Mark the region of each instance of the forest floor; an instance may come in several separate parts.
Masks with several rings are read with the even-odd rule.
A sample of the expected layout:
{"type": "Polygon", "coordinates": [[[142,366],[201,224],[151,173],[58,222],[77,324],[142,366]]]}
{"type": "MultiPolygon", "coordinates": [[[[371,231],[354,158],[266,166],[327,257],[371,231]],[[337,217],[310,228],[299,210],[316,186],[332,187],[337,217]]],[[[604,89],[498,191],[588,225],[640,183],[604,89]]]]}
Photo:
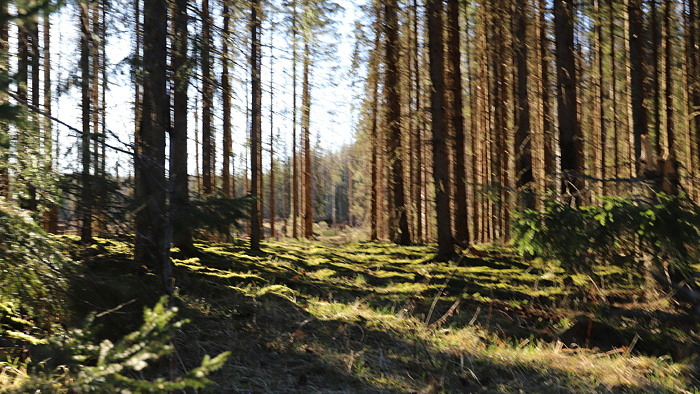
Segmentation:
{"type": "MultiPolygon", "coordinates": [[[[564,276],[554,268],[526,262],[505,249],[479,247],[477,255],[468,255],[455,263],[432,263],[433,246],[400,247],[386,243],[341,243],[330,240],[315,241],[276,240],[263,243],[263,254],[251,255],[242,241],[231,243],[198,243],[198,257],[176,258],[180,315],[190,320],[176,341],[179,368],[193,368],[204,355],[232,351],[226,365],[212,376],[215,383],[206,391],[219,392],[595,392],[605,391],[678,392],[699,390],[698,325],[666,299],[642,304],[640,289],[632,286],[609,287],[597,285],[564,286],[564,276]]],[[[95,245],[77,252],[91,272],[92,281],[102,289],[91,297],[92,306],[114,307],[138,295],[124,265],[131,259],[128,243],[101,238],[95,245]],[[114,281],[114,275],[124,275],[124,280],[114,281]]],[[[108,328],[128,330],[129,307],[104,315],[96,322],[108,328]]],[[[596,283],[617,283],[627,274],[601,271],[596,283]]]]}

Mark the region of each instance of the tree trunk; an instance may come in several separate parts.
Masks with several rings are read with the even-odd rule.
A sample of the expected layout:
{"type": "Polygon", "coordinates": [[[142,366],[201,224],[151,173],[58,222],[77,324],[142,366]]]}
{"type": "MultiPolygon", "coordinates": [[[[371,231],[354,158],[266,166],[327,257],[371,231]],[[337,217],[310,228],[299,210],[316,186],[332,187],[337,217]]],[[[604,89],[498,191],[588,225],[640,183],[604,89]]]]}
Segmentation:
{"type": "MultiPolygon", "coordinates": [[[[7,146],[0,148],[0,197],[9,198],[9,127],[3,123],[0,127],[0,143],[4,144],[7,146]]],[[[9,24],[8,20],[4,19],[0,21],[0,54],[0,68],[4,70],[9,70],[9,24]]],[[[8,0],[0,0],[0,12],[3,16],[8,14],[8,0]]],[[[0,99],[3,103],[7,101],[7,94],[4,92],[0,92],[0,99]]]]}
{"type": "MultiPolygon", "coordinates": [[[[596,14],[595,25],[595,36],[597,75],[598,81],[596,89],[596,109],[598,117],[597,125],[599,129],[597,133],[599,140],[599,145],[593,148],[600,152],[600,156],[597,165],[599,169],[598,174],[601,179],[607,179],[607,152],[608,148],[607,141],[607,132],[608,126],[606,123],[604,99],[604,90],[605,82],[603,65],[605,56],[603,46],[603,36],[602,32],[603,24],[603,16],[600,4],[600,0],[594,0],[594,5],[596,14]]],[[[607,181],[602,181],[599,190],[602,196],[607,196],[607,181]]]]}
{"type": "Polygon", "coordinates": [[[393,211],[389,213],[392,217],[391,225],[397,227],[391,232],[395,234],[393,241],[401,245],[409,245],[411,241],[408,224],[407,207],[405,201],[403,157],[401,146],[402,142],[401,129],[401,108],[399,78],[399,46],[398,5],[396,0],[388,0],[385,4],[385,17],[384,31],[386,38],[385,49],[386,53],[385,88],[387,110],[386,111],[389,144],[388,149],[392,195],[393,199],[393,211]]]}
{"type": "Polygon", "coordinates": [[[543,154],[545,177],[545,189],[557,190],[556,181],[557,174],[555,152],[555,137],[553,128],[550,92],[550,71],[549,48],[547,34],[546,5],[546,0],[538,0],[539,25],[540,29],[539,35],[540,39],[540,69],[542,81],[542,126],[544,150],[543,154]]]}
{"type": "Polygon", "coordinates": [[[690,146],[691,158],[690,163],[693,170],[692,174],[695,179],[694,186],[696,199],[700,197],[700,112],[700,74],[700,16],[698,10],[700,3],[698,0],[688,0],[688,35],[687,39],[688,43],[686,56],[688,65],[689,107],[689,113],[693,115],[689,126],[691,131],[690,146]]]}
{"type": "Polygon", "coordinates": [[[446,43],[448,62],[448,77],[451,102],[451,111],[447,119],[454,134],[454,158],[453,162],[455,209],[455,241],[463,245],[468,244],[469,238],[467,204],[465,141],[462,88],[460,24],[459,23],[459,0],[447,0],[447,28],[446,43]]]}
{"type": "Polygon", "coordinates": [[[170,135],[170,181],[172,182],[173,194],[170,202],[171,206],[174,246],[187,253],[194,249],[191,230],[188,223],[186,214],[189,209],[188,147],[188,89],[189,85],[188,64],[188,25],[187,0],[175,0],[173,4],[173,47],[172,58],[173,80],[173,125],[170,135]]]}
{"type": "Polygon", "coordinates": [[[672,37],[671,28],[673,8],[673,2],[669,0],[664,2],[664,34],[665,78],[666,82],[665,91],[666,117],[666,129],[667,153],[664,157],[666,159],[675,160],[677,153],[675,132],[673,92],[674,87],[672,47],[672,37]]]}
{"type": "Polygon", "coordinates": [[[211,179],[214,173],[214,161],[215,155],[213,145],[212,118],[212,102],[214,93],[213,82],[211,74],[211,17],[209,7],[209,0],[202,0],[202,8],[201,12],[202,24],[202,34],[201,38],[202,42],[201,55],[202,83],[202,182],[203,194],[209,194],[213,193],[215,180],[211,179]]]}
{"type": "Polygon", "coordinates": [[[251,68],[251,135],[250,152],[251,174],[251,195],[254,199],[251,209],[250,225],[250,250],[254,252],[260,251],[260,241],[262,237],[261,221],[260,219],[262,212],[259,199],[262,194],[262,190],[260,190],[260,170],[259,166],[260,162],[261,126],[261,96],[262,92],[261,79],[261,66],[260,62],[261,54],[259,33],[260,35],[260,0],[252,0],[251,5],[251,52],[250,56],[251,68]]]}
{"type": "MultiPolygon", "coordinates": [[[[636,163],[641,154],[641,141],[642,135],[647,135],[647,113],[644,103],[646,99],[646,90],[645,86],[646,70],[644,47],[645,49],[643,12],[642,7],[642,0],[629,0],[627,8],[629,23],[629,29],[628,33],[629,45],[631,88],[632,122],[633,142],[633,159],[636,163]]],[[[637,166],[637,173],[641,169],[637,166]]]]}
{"type": "MultiPolygon", "coordinates": [[[[51,25],[49,12],[44,11],[43,18],[43,84],[43,110],[48,116],[52,115],[51,69],[50,46],[50,29],[51,25]]],[[[44,168],[47,174],[53,172],[53,162],[54,158],[53,151],[53,142],[52,123],[50,118],[46,118],[43,123],[44,127],[44,144],[45,164],[44,168]]],[[[44,218],[45,230],[50,233],[56,234],[58,231],[58,208],[56,204],[50,202],[44,218]]],[[[0,185],[2,180],[0,178],[0,185]]]]}
{"type": "Polygon", "coordinates": [[[379,105],[378,101],[379,87],[379,55],[381,34],[379,24],[380,12],[377,10],[375,29],[375,35],[373,51],[370,56],[369,76],[371,87],[371,120],[370,133],[371,155],[371,165],[370,218],[370,240],[375,241],[378,239],[379,228],[378,221],[379,188],[379,174],[378,161],[379,151],[378,146],[379,136],[378,127],[379,105]]]}
{"type": "Polygon", "coordinates": [[[167,97],[166,74],[167,66],[166,59],[167,13],[166,0],[144,2],[144,38],[148,37],[143,44],[143,71],[144,81],[142,117],[137,142],[141,146],[133,164],[138,170],[135,182],[135,195],[141,209],[137,211],[136,220],[135,260],[160,274],[163,291],[167,294],[172,294],[173,289],[172,272],[172,264],[169,258],[170,240],[166,233],[167,229],[165,221],[166,208],[165,151],[165,134],[170,129],[169,104],[167,97]]]}
{"type": "Polygon", "coordinates": [[[271,29],[270,34],[270,86],[269,84],[270,92],[270,163],[269,188],[270,230],[270,235],[272,238],[276,238],[275,220],[276,222],[275,203],[275,176],[274,146],[275,142],[274,133],[274,112],[273,108],[274,98],[274,88],[273,84],[274,76],[274,70],[273,66],[274,62],[273,44],[273,32],[271,29]]]}
{"type": "Polygon", "coordinates": [[[580,194],[583,190],[582,173],[583,161],[583,150],[580,126],[578,121],[577,82],[574,49],[574,11],[573,4],[566,0],[554,0],[554,10],[557,80],[557,97],[559,132],[559,142],[561,158],[561,167],[563,175],[562,184],[562,191],[565,197],[565,202],[573,202],[576,206],[580,205],[582,199],[580,194]]]}
{"type": "Polygon", "coordinates": [[[292,100],[292,191],[291,195],[292,205],[292,238],[298,238],[298,234],[299,200],[300,195],[299,190],[299,161],[297,143],[298,140],[297,135],[297,7],[296,0],[292,0],[293,9],[292,18],[292,100]]]}
{"type": "Polygon", "coordinates": [[[415,84],[415,107],[416,115],[414,143],[412,150],[416,158],[416,163],[414,171],[414,197],[413,195],[416,220],[415,241],[419,243],[423,242],[423,213],[422,204],[423,186],[424,180],[423,175],[422,132],[424,125],[424,117],[421,97],[423,92],[421,90],[421,81],[420,58],[421,50],[418,37],[419,36],[418,23],[419,19],[418,10],[418,0],[413,0],[413,30],[414,70],[413,76],[415,84]]]}
{"type": "Polygon", "coordinates": [[[652,39],[651,48],[651,60],[652,74],[650,79],[653,98],[653,107],[652,112],[653,122],[653,128],[656,145],[656,155],[662,156],[661,133],[661,107],[660,103],[661,93],[660,84],[659,49],[662,43],[660,37],[658,15],[657,0],[651,0],[650,9],[650,13],[651,19],[650,23],[652,39]]]}
{"type": "MultiPolygon", "coordinates": [[[[84,0],[79,3],[80,11],[80,58],[81,82],[81,115],[82,123],[81,154],[82,170],[81,179],[82,183],[81,198],[82,221],[81,226],[81,242],[88,243],[92,241],[92,202],[90,165],[91,163],[90,140],[90,115],[91,111],[90,92],[90,50],[89,39],[90,35],[89,26],[89,2],[84,0]]],[[[138,135],[136,139],[138,145],[140,139],[138,135]]]]}
{"type": "Polygon", "coordinates": [[[304,208],[303,219],[304,237],[310,239],[313,235],[313,216],[312,193],[312,167],[310,143],[310,110],[311,102],[309,78],[311,58],[310,57],[309,38],[304,34],[303,70],[302,93],[302,114],[301,123],[303,138],[303,157],[304,161],[303,170],[304,208]]]}
{"type": "Polygon", "coordinates": [[[448,169],[445,117],[445,78],[444,74],[445,66],[443,44],[443,15],[442,0],[427,0],[426,10],[428,18],[428,28],[430,68],[430,76],[432,84],[431,98],[432,132],[433,175],[436,196],[437,230],[438,249],[436,258],[440,260],[451,259],[455,254],[453,237],[451,231],[451,220],[449,208],[449,200],[451,184],[448,169]]]}
{"type": "Polygon", "coordinates": [[[229,72],[230,64],[229,59],[230,21],[230,11],[228,1],[223,1],[223,25],[222,48],[221,60],[222,64],[222,95],[223,117],[222,121],[223,133],[223,142],[222,181],[222,187],[224,196],[232,196],[230,162],[232,149],[231,124],[231,86],[229,72]]]}
{"type": "Polygon", "coordinates": [[[515,1],[514,14],[514,30],[513,34],[515,61],[517,77],[517,104],[515,108],[516,129],[515,140],[516,164],[516,187],[522,194],[523,207],[533,209],[535,201],[532,188],[533,177],[532,156],[532,140],[530,118],[530,107],[528,93],[528,76],[529,78],[527,43],[527,2],[523,1],[515,1]]]}

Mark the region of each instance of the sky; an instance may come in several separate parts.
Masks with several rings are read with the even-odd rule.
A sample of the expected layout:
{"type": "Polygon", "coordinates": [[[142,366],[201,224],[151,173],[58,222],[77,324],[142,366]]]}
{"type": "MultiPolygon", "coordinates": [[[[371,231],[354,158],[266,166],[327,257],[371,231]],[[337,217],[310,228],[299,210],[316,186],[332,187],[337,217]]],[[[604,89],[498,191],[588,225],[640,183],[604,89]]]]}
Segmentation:
{"type": "MultiPolygon", "coordinates": [[[[318,37],[322,40],[333,41],[337,45],[331,56],[315,63],[312,73],[311,140],[313,146],[317,141],[323,149],[334,150],[353,141],[354,129],[357,117],[354,107],[351,71],[351,60],[354,44],[354,24],[360,12],[357,3],[349,0],[338,0],[344,11],[334,19],[338,22],[333,28],[337,35],[318,37]]],[[[107,127],[109,131],[108,144],[120,147],[133,141],[133,86],[126,61],[130,56],[133,39],[132,29],[121,21],[132,12],[128,5],[121,5],[108,14],[110,30],[114,33],[107,38],[108,73],[109,89],[107,95],[107,127]]],[[[54,86],[54,114],[63,121],[80,129],[80,94],[78,84],[70,84],[71,76],[76,76],[79,52],[77,14],[73,6],[67,5],[52,15],[52,75],[54,86]],[[63,93],[58,96],[59,84],[63,93]]],[[[287,35],[280,31],[283,27],[280,23],[281,15],[273,15],[272,20],[275,32],[272,38],[274,64],[272,71],[274,98],[273,130],[276,135],[275,151],[291,155],[292,97],[291,44],[287,35]]],[[[234,150],[234,166],[237,171],[244,167],[247,126],[245,113],[249,87],[245,82],[249,73],[243,53],[247,48],[243,44],[229,54],[236,65],[232,71],[233,108],[232,115],[234,150]]],[[[269,148],[270,122],[270,18],[264,22],[262,42],[265,46],[262,53],[263,101],[262,133],[265,153],[269,148]]],[[[59,167],[66,171],[78,169],[79,162],[77,158],[79,138],[65,127],[56,126],[59,134],[59,167]]],[[[202,111],[195,97],[196,82],[194,78],[190,90],[190,173],[195,174],[194,160],[195,152],[194,129],[201,129],[201,115],[199,125],[195,126],[195,110],[202,111]]],[[[129,171],[130,159],[122,154],[108,152],[108,169],[113,172],[118,165],[120,176],[129,171]]],[[[222,140],[221,96],[218,92],[214,102],[215,114],[214,125],[217,142],[222,140]]],[[[298,68],[297,106],[301,104],[301,62],[298,68]]],[[[242,41],[246,33],[244,25],[239,25],[233,39],[242,41]]],[[[217,173],[221,171],[221,142],[217,146],[217,173]]],[[[214,7],[214,24],[222,26],[218,7],[214,7]]],[[[220,76],[220,62],[216,58],[214,74],[220,76]]],[[[190,35],[197,35],[197,27],[190,25],[190,35]]],[[[264,153],[264,163],[269,162],[269,157],[264,153]]],[[[220,47],[218,40],[214,46],[220,47]]]]}

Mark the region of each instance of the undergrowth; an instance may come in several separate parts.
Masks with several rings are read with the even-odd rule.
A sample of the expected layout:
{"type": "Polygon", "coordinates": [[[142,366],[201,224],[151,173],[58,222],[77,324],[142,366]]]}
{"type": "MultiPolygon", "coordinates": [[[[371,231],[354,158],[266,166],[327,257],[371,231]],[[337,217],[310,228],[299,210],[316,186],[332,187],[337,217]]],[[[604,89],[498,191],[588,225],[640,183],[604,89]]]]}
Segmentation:
{"type": "MultiPolygon", "coordinates": [[[[386,243],[282,240],[264,241],[262,254],[248,254],[246,242],[196,243],[196,254],[186,256],[175,250],[178,314],[191,322],[176,329],[173,345],[176,372],[182,377],[194,372],[206,355],[230,352],[229,358],[209,376],[213,384],[199,392],[598,392],[602,391],[677,392],[698,390],[697,323],[663,318],[658,315],[680,317],[671,301],[656,305],[640,304],[640,288],[613,285],[622,272],[594,269],[595,287],[587,279],[572,285],[561,268],[541,259],[532,264],[519,259],[512,251],[495,248],[478,248],[479,256],[468,255],[456,263],[432,262],[433,246],[401,247],[386,243]],[[588,346],[559,341],[562,333],[589,319],[616,328],[624,346],[588,346]],[[610,308],[645,311],[640,318],[632,319],[612,314],[610,308]],[[608,304],[598,302],[602,293],[608,304]]],[[[153,278],[138,277],[130,259],[131,246],[126,240],[98,239],[95,245],[83,247],[64,237],[90,286],[83,283],[79,295],[93,294],[90,307],[99,314],[94,336],[115,342],[129,330],[133,331],[139,296],[153,278]]],[[[87,314],[88,305],[77,303],[71,306],[73,313],[87,314]]],[[[12,372],[20,375],[27,367],[15,361],[12,372]]]]}

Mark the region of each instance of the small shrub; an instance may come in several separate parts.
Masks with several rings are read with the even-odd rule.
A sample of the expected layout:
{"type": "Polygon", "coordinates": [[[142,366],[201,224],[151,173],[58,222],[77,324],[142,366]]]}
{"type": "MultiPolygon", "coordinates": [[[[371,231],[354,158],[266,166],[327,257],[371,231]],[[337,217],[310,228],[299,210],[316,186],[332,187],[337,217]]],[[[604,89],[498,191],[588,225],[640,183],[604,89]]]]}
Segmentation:
{"type": "Polygon", "coordinates": [[[542,212],[528,210],[518,215],[513,226],[513,244],[521,255],[538,256],[558,260],[567,272],[591,274],[597,264],[608,264],[626,267],[637,263],[636,258],[642,253],[650,256],[656,265],[668,264],[670,270],[686,275],[692,270],[691,264],[700,258],[700,208],[687,198],[660,194],[656,199],[627,199],[619,197],[605,197],[601,206],[569,207],[555,201],[547,202],[542,212]]]}

